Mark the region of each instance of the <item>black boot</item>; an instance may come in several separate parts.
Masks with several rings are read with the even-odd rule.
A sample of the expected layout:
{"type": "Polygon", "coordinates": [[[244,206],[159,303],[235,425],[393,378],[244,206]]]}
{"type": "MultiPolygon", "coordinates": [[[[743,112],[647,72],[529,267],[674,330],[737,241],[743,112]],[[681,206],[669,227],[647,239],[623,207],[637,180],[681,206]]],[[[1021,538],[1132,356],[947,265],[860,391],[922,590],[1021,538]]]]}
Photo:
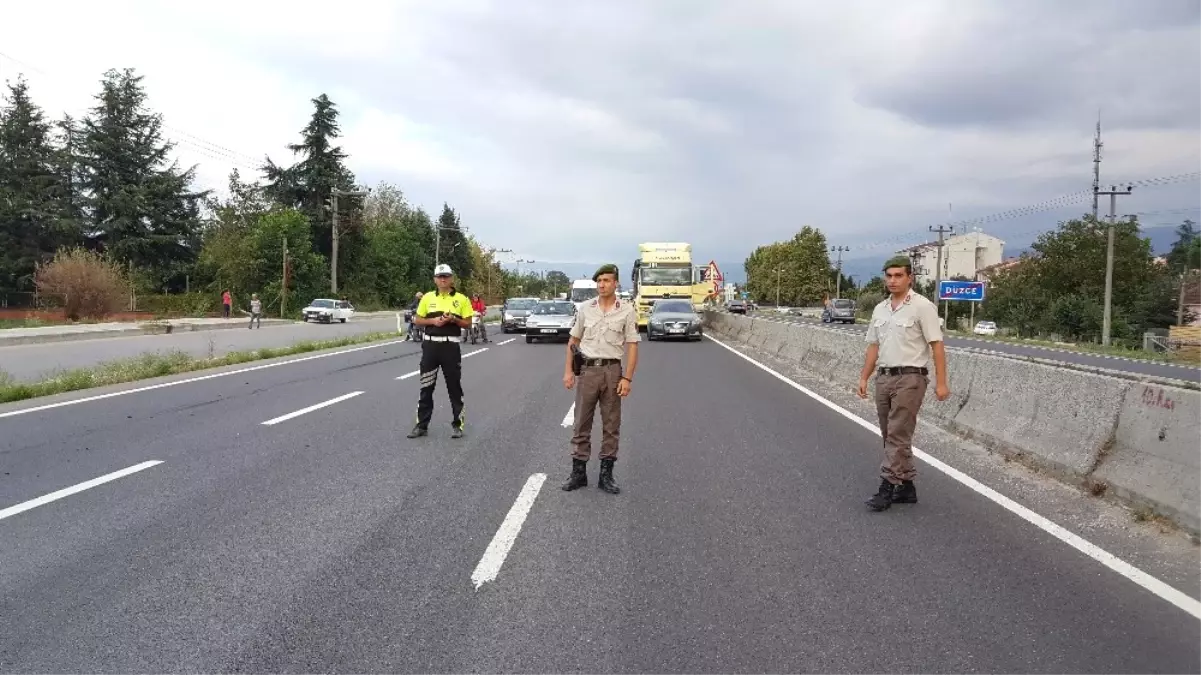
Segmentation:
{"type": "Polygon", "coordinates": [[[897,487],[886,479],[881,479],[881,483],[877,492],[869,499],[866,502],[873,511],[880,511],[887,510],[891,505],[894,500],[894,495],[897,487]]]}
{"type": "Polygon", "coordinates": [[[586,471],[587,460],[572,458],[572,471],[567,481],[560,488],[565,491],[571,491],[588,485],[588,481],[586,471]]]}
{"type": "Polygon", "coordinates": [[[602,459],[598,482],[598,488],[610,494],[618,494],[620,489],[614,480],[612,474],[615,460],[611,459],[602,459]]]}
{"type": "Polygon", "coordinates": [[[915,486],[912,480],[904,480],[901,485],[897,486],[893,495],[892,502],[898,504],[915,504],[918,500],[915,486]]]}

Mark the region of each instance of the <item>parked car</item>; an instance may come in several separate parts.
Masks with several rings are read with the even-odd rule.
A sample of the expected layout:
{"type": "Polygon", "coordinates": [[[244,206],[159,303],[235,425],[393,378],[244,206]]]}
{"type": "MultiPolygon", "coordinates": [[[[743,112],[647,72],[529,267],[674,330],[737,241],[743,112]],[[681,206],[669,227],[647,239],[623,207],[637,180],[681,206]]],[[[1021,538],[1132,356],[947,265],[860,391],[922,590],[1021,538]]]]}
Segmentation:
{"type": "Polygon", "coordinates": [[[567,340],[569,332],[576,318],[577,304],[568,300],[549,300],[538,302],[526,318],[525,326],[526,342],[531,343],[535,341],[544,339],[567,340]]]}
{"type": "Polygon", "coordinates": [[[821,319],[823,323],[841,322],[844,323],[854,323],[856,316],[856,304],[854,300],[843,298],[833,300],[823,308],[821,319]]]}
{"type": "Polygon", "coordinates": [[[994,321],[980,321],[974,326],[973,333],[977,335],[982,335],[995,336],[997,333],[997,327],[994,321]]]}
{"type": "Polygon", "coordinates": [[[539,300],[533,297],[507,298],[502,305],[500,313],[502,333],[523,332],[527,318],[539,300]]]}
{"type": "Polygon", "coordinates": [[[747,304],[744,300],[738,299],[732,299],[727,305],[727,311],[731,313],[736,313],[747,314],[747,304]]]}
{"type": "Polygon", "coordinates": [[[684,300],[674,300],[664,299],[656,301],[652,307],[648,322],[647,329],[648,340],[675,338],[680,338],[688,340],[701,340],[703,336],[702,319],[695,309],[691,302],[684,300]]]}
{"type": "Polygon", "coordinates": [[[315,299],[306,307],[302,311],[302,320],[306,322],[311,320],[320,322],[331,323],[336,320],[344,323],[354,315],[354,309],[349,301],[329,299],[315,299]]]}

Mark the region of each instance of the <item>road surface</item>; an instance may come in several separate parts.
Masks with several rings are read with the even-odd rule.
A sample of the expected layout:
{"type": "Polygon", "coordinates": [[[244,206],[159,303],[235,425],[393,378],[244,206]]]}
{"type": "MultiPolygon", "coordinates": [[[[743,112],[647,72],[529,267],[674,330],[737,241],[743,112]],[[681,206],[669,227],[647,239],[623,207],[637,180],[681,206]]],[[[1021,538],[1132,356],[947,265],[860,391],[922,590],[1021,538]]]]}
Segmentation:
{"type": "Polygon", "coordinates": [[[35,381],[45,378],[57,370],[95,366],[99,363],[138,356],[144,353],[181,351],[198,358],[219,356],[236,351],[247,351],[270,347],[282,347],[307,340],[318,341],[382,331],[396,331],[396,320],[394,316],[353,318],[344,324],[299,323],[267,326],[253,329],[239,328],[166,334],[117,337],[86,340],[0,347],[0,370],[19,381],[35,381]]]}
{"type": "MultiPolygon", "coordinates": [[[[146,382],[85,393],[112,396],[75,403],[83,393],[0,407],[0,617],[0,672],[182,671],[545,672],[1199,672],[1198,618],[943,474],[922,464],[920,503],[871,514],[862,503],[876,487],[879,436],[715,343],[646,344],[624,417],[617,497],[597,491],[594,461],[588,489],[565,494],[572,396],[561,385],[563,347],[499,337],[486,351],[464,346],[467,438],[450,440],[444,382],[439,382],[431,436],[408,441],[418,385],[415,345],[372,345],[266,368],[229,367],[218,377],[178,376],[155,382],[181,384],[128,393],[146,382]]],[[[1164,557],[1151,550],[1142,565],[1164,557]]]]}
{"type": "MultiPolygon", "coordinates": [[[[977,350],[987,350],[998,353],[1039,358],[1073,364],[1121,371],[1142,375],[1196,382],[1201,382],[1201,369],[1196,366],[1171,364],[1153,361],[1089,353],[1043,346],[1017,344],[994,340],[966,337],[957,337],[948,335],[946,341],[947,347],[977,350]]],[[[866,324],[822,324],[820,320],[792,315],[779,315],[768,313],[755,313],[753,317],[785,323],[820,326],[862,335],[866,333],[866,324]]]]}

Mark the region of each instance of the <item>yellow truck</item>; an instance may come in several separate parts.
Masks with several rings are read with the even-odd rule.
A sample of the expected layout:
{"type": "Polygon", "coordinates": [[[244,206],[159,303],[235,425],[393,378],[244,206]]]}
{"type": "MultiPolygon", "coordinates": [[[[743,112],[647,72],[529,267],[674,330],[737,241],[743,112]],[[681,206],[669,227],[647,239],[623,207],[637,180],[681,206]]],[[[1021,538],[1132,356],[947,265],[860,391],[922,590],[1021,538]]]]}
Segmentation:
{"type": "Polygon", "coordinates": [[[639,245],[639,258],[634,261],[632,271],[632,291],[638,315],[638,327],[643,330],[647,324],[651,308],[655,300],[663,298],[690,299],[699,309],[708,293],[699,282],[699,276],[693,263],[691,245],[687,243],[670,243],[648,242],[639,245]]]}

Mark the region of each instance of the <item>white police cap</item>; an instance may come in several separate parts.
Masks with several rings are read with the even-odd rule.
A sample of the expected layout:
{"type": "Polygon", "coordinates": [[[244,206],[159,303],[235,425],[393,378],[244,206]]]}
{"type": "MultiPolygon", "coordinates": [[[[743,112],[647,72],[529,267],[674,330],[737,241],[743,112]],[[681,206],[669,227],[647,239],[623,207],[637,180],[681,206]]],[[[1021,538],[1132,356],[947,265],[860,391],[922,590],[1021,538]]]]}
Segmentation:
{"type": "Polygon", "coordinates": [[[435,267],[434,274],[435,276],[444,275],[453,275],[453,272],[450,266],[446,264],[440,264],[435,267]]]}

